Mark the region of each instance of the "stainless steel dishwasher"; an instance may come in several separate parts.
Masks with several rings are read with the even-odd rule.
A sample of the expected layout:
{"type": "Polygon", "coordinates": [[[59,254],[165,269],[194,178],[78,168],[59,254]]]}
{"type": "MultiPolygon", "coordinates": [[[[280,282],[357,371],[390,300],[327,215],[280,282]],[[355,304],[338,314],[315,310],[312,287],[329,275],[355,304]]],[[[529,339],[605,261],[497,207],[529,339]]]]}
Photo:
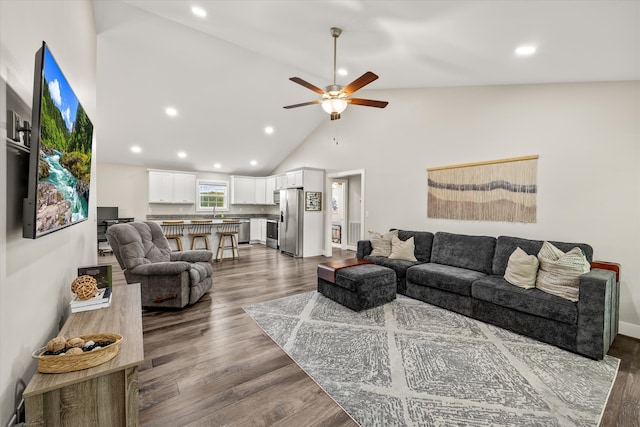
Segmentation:
{"type": "Polygon", "coordinates": [[[242,219],[238,221],[240,222],[239,226],[238,241],[239,244],[244,243],[249,243],[250,239],[250,220],[246,219],[242,219]]]}

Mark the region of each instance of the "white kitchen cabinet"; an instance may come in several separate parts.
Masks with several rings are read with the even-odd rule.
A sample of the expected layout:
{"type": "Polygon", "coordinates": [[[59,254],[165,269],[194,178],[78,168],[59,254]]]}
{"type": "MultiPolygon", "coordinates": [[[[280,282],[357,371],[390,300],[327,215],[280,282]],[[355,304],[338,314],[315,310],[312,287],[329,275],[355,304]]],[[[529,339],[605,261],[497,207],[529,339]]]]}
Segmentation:
{"type": "Polygon", "coordinates": [[[173,199],[174,203],[195,204],[195,195],[196,177],[194,174],[184,173],[173,173],[173,199]]]}
{"type": "Polygon", "coordinates": [[[231,203],[234,204],[274,205],[273,193],[276,188],[276,177],[258,177],[236,176],[231,176],[231,188],[232,188],[231,203]]]}
{"type": "Polygon", "coordinates": [[[149,203],[155,203],[178,204],[178,203],[191,204],[195,203],[195,174],[178,172],[154,170],[149,170],[148,183],[148,199],[149,203]]]}
{"type": "Polygon", "coordinates": [[[261,233],[260,230],[260,224],[259,219],[255,218],[251,218],[250,221],[250,243],[255,243],[259,242],[261,233]]]}
{"type": "Polygon", "coordinates": [[[173,185],[173,175],[171,172],[149,171],[148,192],[149,190],[148,199],[149,203],[172,203],[173,185]]]}
{"type": "Polygon", "coordinates": [[[255,190],[256,181],[254,177],[231,176],[231,183],[232,189],[231,200],[231,204],[256,204],[256,188],[255,190]]]}
{"type": "Polygon", "coordinates": [[[250,218],[250,243],[257,243],[266,244],[267,225],[266,227],[267,222],[266,218],[250,218]]]}
{"type": "Polygon", "coordinates": [[[274,192],[276,189],[276,178],[275,176],[271,176],[266,178],[266,204],[274,205],[274,192]]]}
{"type": "Polygon", "coordinates": [[[267,225],[266,227],[267,222],[266,218],[260,218],[259,220],[258,218],[259,226],[259,234],[260,232],[259,238],[259,242],[263,244],[267,244],[266,243],[267,225]]]}
{"type": "Polygon", "coordinates": [[[307,178],[311,179],[308,184],[314,185],[313,175],[318,173],[323,174],[323,171],[306,169],[301,169],[288,172],[284,174],[265,177],[231,176],[231,190],[232,188],[231,200],[231,204],[274,205],[274,191],[290,188],[303,188],[307,178]]]}
{"type": "Polygon", "coordinates": [[[287,188],[296,188],[303,187],[303,171],[301,170],[297,170],[297,171],[286,172],[286,184],[287,188]]]}
{"type": "Polygon", "coordinates": [[[255,178],[255,195],[254,199],[256,204],[266,204],[266,178],[262,178],[258,177],[260,178],[255,178]]]}

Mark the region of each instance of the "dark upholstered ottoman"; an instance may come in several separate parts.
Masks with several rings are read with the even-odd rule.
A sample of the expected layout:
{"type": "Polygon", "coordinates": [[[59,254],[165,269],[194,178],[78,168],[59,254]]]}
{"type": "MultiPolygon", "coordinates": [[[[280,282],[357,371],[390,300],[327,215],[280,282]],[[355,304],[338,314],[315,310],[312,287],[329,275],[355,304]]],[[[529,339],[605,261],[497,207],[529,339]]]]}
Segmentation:
{"type": "Polygon", "coordinates": [[[372,308],[394,300],[396,296],[396,275],[392,269],[372,264],[366,264],[340,269],[335,272],[335,283],[318,276],[318,291],[326,297],[356,311],[372,308]]]}

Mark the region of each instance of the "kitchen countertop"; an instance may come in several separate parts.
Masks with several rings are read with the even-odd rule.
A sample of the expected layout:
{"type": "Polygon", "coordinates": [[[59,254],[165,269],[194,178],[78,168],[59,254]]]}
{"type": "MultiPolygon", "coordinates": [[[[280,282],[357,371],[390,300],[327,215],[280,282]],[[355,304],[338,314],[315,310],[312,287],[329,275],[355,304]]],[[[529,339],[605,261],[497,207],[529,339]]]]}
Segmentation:
{"type": "Polygon", "coordinates": [[[223,219],[218,213],[214,218],[211,214],[183,214],[179,215],[147,215],[145,220],[152,221],[172,221],[181,220],[186,222],[192,220],[212,219],[216,223],[229,219],[238,220],[262,219],[279,221],[279,215],[261,214],[235,214],[225,215],[223,219]]]}

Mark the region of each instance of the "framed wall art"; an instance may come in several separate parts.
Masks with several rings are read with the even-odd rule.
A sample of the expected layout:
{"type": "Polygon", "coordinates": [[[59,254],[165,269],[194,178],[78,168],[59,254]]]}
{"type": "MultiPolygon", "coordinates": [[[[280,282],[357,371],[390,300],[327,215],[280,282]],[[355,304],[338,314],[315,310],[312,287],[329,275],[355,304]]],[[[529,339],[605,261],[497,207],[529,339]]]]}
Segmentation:
{"type": "Polygon", "coordinates": [[[428,192],[427,197],[427,217],[434,218],[465,220],[498,221],[532,223],[536,223],[537,169],[538,155],[432,168],[427,169],[428,192]]]}
{"type": "Polygon", "coordinates": [[[322,192],[305,192],[305,211],[321,211],[322,207],[322,192]]]}

